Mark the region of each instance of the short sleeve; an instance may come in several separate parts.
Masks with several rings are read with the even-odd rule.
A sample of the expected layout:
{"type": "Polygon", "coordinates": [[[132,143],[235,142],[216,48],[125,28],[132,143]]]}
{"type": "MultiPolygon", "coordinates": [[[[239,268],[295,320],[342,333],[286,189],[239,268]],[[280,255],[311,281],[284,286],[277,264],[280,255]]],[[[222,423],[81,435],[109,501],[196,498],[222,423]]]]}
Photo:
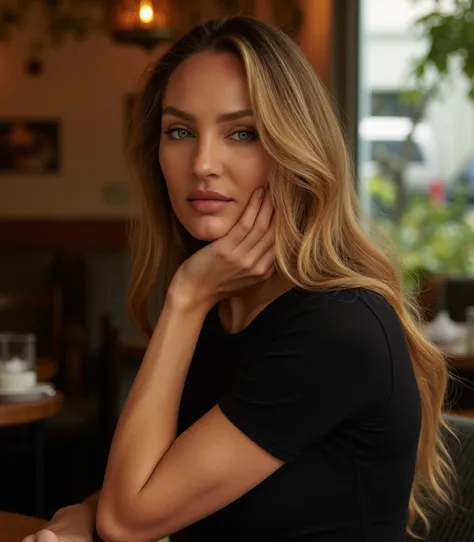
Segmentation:
{"type": "Polygon", "coordinates": [[[282,319],[266,343],[256,348],[232,389],[219,402],[220,410],[235,426],[265,450],[286,462],[294,461],[310,443],[315,442],[337,426],[372,405],[388,401],[391,387],[391,366],[390,351],[382,323],[364,302],[356,298],[348,302],[338,296],[322,299],[304,299],[291,315],[282,319]]]}

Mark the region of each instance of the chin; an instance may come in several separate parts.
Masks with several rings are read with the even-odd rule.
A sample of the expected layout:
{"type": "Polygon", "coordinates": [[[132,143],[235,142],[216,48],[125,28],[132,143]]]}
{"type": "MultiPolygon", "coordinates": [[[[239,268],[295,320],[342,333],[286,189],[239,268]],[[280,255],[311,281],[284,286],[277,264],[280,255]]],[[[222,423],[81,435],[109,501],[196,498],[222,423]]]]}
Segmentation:
{"type": "Polygon", "coordinates": [[[205,233],[193,231],[188,230],[190,234],[194,239],[205,242],[209,243],[215,241],[219,239],[225,235],[221,235],[209,233],[205,233]]]}
{"type": "Polygon", "coordinates": [[[195,239],[205,242],[210,242],[215,241],[223,237],[228,233],[232,226],[221,225],[215,224],[212,225],[208,224],[189,224],[186,228],[189,234],[195,239]]]}

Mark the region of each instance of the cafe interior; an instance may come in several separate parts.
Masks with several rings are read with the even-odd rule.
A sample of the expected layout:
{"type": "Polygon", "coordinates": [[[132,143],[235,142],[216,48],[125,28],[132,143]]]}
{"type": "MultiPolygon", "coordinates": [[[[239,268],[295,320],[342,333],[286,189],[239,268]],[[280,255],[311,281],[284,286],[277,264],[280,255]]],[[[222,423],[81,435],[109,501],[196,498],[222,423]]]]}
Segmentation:
{"type": "MultiPolygon", "coordinates": [[[[354,157],[360,156],[362,144],[359,131],[361,74],[364,62],[360,46],[364,31],[360,24],[362,0],[74,0],[6,1],[0,8],[0,542],[15,542],[42,525],[58,508],[79,501],[100,488],[112,436],[122,406],[146,349],[146,340],[128,320],[125,301],[130,267],[129,242],[130,220],[138,213],[133,183],[125,159],[131,108],[141,73],[196,22],[231,12],[247,13],[283,28],[295,39],[332,95],[354,157]]],[[[436,520],[428,541],[474,542],[474,350],[470,346],[474,284],[473,276],[439,272],[424,274],[417,297],[427,332],[437,336],[453,375],[446,412],[459,431],[452,453],[463,484],[454,510],[436,520]]],[[[160,298],[153,310],[159,314],[160,298]]]]}

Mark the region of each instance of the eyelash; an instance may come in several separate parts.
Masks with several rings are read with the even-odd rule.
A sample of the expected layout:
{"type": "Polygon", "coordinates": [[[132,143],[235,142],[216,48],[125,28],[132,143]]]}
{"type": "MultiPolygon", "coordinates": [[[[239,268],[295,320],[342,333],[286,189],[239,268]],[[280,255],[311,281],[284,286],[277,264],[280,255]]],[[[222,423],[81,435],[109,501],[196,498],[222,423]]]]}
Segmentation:
{"type": "MultiPolygon", "coordinates": [[[[244,130],[237,130],[230,135],[234,135],[240,133],[247,133],[251,134],[252,139],[244,140],[234,140],[240,142],[253,142],[258,140],[258,135],[255,131],[248,129],[244,130]]],[[[171,136],[174,132],[183,131],[187,132],[188,134],[192,132],[185,128],[171,128],[164,132],[168,137],[168,139],[174,141],[178,141],[186,138],[177,138],[171,136]]]]}

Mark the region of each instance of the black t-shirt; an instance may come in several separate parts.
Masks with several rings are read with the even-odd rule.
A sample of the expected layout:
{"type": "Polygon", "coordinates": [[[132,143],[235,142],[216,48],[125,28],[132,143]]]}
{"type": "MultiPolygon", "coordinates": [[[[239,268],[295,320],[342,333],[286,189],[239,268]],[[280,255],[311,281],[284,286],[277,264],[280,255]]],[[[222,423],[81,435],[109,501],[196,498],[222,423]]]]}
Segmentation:
{"type": "Polygon", "coordinates": [[[179,421],[180,433],[217,404],[232,423],[261,447],[286,462],[279,470],[236,501],[190,527],[188,531],[195,542],[290,542],[404,542],[408,503],[413,477],[421,420],[420,398],[403,329],[393,309],[381,296],[368,290],[352,289],[318,293],[291,290],[270,304],[240,333],[230,334],[222,327],[216,307],[210,312],[204,324],[183,391],[179,421]]]}

